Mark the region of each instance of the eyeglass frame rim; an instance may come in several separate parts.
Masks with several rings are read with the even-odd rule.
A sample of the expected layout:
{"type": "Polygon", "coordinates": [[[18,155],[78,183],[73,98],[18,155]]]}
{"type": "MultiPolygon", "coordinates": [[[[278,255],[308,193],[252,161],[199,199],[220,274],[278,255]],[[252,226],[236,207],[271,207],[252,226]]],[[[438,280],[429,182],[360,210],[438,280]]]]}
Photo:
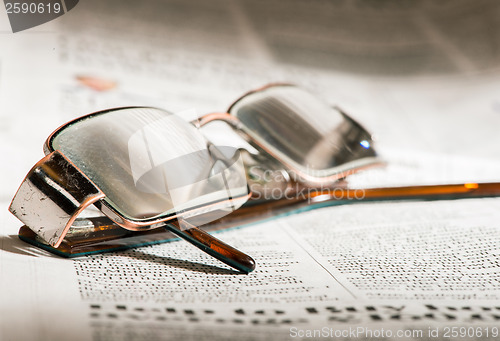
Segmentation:
{"type": "MultiPolygon", "coordinates": [[[[308,186],[329,186],[337,181],[357,172],[368,169],[385,165],[387,163],[376,156],[364,158],[365,162],[355,166],[356,162],[349,162],[343,165],[354,165],[344,170],[329,176],[321,177],[308,174],[302,171],[289,162],[285,160],[272,150],[254,138],[243,129],[244,124],[235,116],[230,112],[236,104],[248,96],[260,92],[276,87],[291,87],[300,88],[291,83],[283,83],[277,82],[268,84],[256,89],[248,91],[233,102],[228,108],[226,113],[217,112],[204,115],[197,119],[191,122],[200,128],[211,122],[218,121],[223,121],[227,123],[241,135],[248,143],[253,143],[280,163],[285,167],[284,171],[288,173],[289,176],[297,181],[297,178],[302,180],[298,181],[308,186]],[[293,176],[294,172],[298,177],[293,176]]],[[[348,119],[360,129],[368,133],[373,140],[372,136],[364,126],[350,116],[337,106],[332,107],[342,115],[348,119]]]]}
{"type": "MultiPolygon", "coordinates": [[[[154,229],[162,226],[170,221],[180,218],[179,213],[161,214],[159,216],[137,220],[126,217],[106,201],[106,192],[104,196],[86,206],[85,208],[93,204],[106,216],[122,228],[132,231],[144,231],[154,229]]],[[[89,177],[66,156],[59,150],[52,148],[52,141],[58,134],[68,127],[81,121],[113,112],[130,109],[151,109],[171,113],[163,109],[150,106],[125,106],[98,111],[78,117],[63,124],[53,131],[44,142],[43,151],[46,156],[57,151],[66,158],[68,162],[87,178],[89,177]]],[[[236,202],[238,205],[241,201],[245,202],[253,195],[247,183],[247,195],[239,197],[229,201],[236,202]]],[[[225,201],[219,201],[219,202],[202,205],[189,210],[189,213],[208,208],[212,206],[219,205],[225,201]]],[[[24,182],[29,174],[28,174],[23,181],[24,182]]],[[[94,183],[97,188],[101,188],[94,183]]],[[[185,123],[190,125],[190,122],[185,123]]],[[[78,211],[81,212],[84,208],[78,211]]],[[[89,179],[92,183],[94,182],[89,179]]]]}

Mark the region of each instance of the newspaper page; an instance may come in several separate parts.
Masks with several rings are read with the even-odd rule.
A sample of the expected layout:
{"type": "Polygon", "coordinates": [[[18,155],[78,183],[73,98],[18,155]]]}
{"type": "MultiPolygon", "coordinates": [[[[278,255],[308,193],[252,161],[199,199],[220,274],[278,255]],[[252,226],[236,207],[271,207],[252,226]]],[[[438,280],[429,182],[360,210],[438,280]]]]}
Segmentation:
{"type": "MultiPolygon", "coordinates": [[[[494,1],[456,1],[439,4],[429,1],[311,1],[217,1],[213,2],[157,1],[83,1],[59,19],[24,32],[11,34],[6,14],[0,11],[0,147],[6,161],[2,164],[0,182],[0,340],[166,340],[415,339],[495,339],[499,336],[500,296],[498,273],[499,199],[493,198],[419,202],[357,202],[312,210],[218,233],[217,237],[254,257],[258,268],[248,275],[239,274],[183,241],[67,260],[23,243],[16,235],[21,223],[6,210],[28,169],[42,157],[42,143],[57,126],[86,113],[118,106],[147,105],[197,115],[224,110],[243,93],[271,82],[294,82],[331,103],[342,107],[377,136],[377,151],[389,162],[385,169],[367,171],[349,179],[349,185],[358,188],[401,185],[500,180],[500,143],[496,128],[500,122],[499,72],[500,6],[494,1]]],[[[228,133],[214,131],[211,138],[227,137],[228,133]]]]}

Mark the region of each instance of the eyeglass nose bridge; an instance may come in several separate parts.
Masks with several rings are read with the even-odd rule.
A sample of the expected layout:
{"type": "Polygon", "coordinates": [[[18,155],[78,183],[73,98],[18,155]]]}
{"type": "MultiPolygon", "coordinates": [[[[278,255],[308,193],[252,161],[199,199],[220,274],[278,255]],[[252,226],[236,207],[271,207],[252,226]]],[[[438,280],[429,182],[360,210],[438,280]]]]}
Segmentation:
{"type": "Polygon", "coordinates": [[[23,181],[12,201],[8,210],[13,214],[48,244],[55,248],[59,246],[76,218],[84,209],[105,197],[105,194],[70,161],[63,154],[56,150],[46,156],[33,167],[23,181]],[[33,214],[33,212],[40,212],[40,214],[33,214]]]}
{"type": "Polygon", "coordinates": [[[202,116],[197,119],[189,122],[197,128],[201,128],[208,124],[212,122],[221,121],[225,122],[231,126],[236,129],[241,128],[241,123],[238,118],[234,116],[229,113],[223,112],[213,112],[215,113],[210,113],[202,116]]]}

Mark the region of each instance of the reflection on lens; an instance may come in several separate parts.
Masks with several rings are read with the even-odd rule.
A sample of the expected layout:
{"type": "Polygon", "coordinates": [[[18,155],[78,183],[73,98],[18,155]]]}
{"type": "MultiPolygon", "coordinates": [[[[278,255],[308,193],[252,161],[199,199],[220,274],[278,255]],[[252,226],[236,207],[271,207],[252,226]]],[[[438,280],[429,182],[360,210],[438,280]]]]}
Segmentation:
{"type": "Polygon", "coordinates": [[[73,122],[52,137],[49,148],[60,150],[96,184],[106,194],[105,203],[129,220],[141,220],[178,215],[192,219],[204,212],[205,220],[197,223],[207,223],[206,219],[216,219],[239,207],[246,199],[248,192],[243,164],[238,150],[230,147],[217,147],[209,144],[197,129],[177,116],[161,110],[150,108],[124,108],[106,112],[102,112],[73,122]],[[212,212],[209,218],[206,212],[212,212]]]}
{"type": "Polygon", "coordinates": [[[258,146],[274,156],[288,167],[292,174],[296,176],[297,180],[307,181],[307,177],[329,177],[376,161],[370,134],[348,116],[318,100],[307,92],[292,86],[275,86],[251,94],[242,98],[230,108],[230,113],[236,116],[241,122],[244,130],[258,146]]]}

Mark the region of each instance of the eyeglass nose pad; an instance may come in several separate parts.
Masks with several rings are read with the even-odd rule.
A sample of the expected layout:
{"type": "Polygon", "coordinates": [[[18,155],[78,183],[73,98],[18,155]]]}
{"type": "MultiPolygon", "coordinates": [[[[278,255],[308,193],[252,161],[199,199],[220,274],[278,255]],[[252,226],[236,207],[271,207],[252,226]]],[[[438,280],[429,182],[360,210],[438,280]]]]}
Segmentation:
{"type": "Polygon", "coordinates": [[[292,179],[288,171],[283,168],[283,165],[280,164],[263,150],[257,150],[258,154],[253,154],[247,151],[244,152],[244,162],[246,166],[247,179],[252,195],[252,200],[277,200],[282,198],[289,194],[293,187],[292,179]]]}

